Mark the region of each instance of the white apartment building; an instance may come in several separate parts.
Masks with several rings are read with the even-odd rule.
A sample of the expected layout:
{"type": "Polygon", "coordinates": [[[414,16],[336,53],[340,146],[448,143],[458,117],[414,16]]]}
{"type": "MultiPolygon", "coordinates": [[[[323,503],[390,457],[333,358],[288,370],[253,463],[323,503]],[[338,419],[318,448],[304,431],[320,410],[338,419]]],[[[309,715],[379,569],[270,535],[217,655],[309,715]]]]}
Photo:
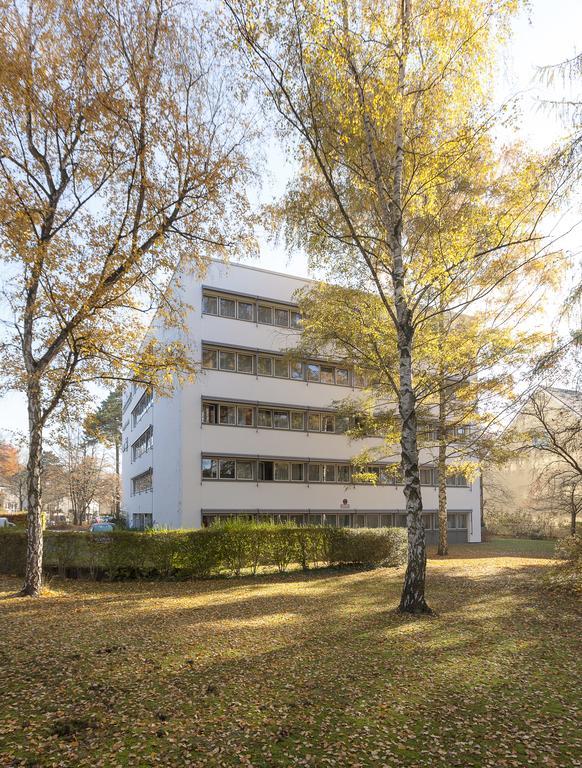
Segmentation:
{"type": "MultiPolygon", "coordinates": [[[[193,280],[185,284],[185,300],[192,308],[188,318],[189,334],[201,361],[201,373],[194,381],[176,389],[171,397],[159,398],[132,384],[123,397],[123,506],[132,527],[197,528],[234,515],[308,524],[367,527],[406,526],[404,487],[387,470],[387,464],[399,463],[398,454],[367,469],[378,475],[377,485],[352,482],[351,458],[378,439],[352,441],[344,434],[345,422],[334,413],[333,403],[360,392],[351,370],[318,358],[291,363],[283,353],[296,345],[300,332],[300,316],[294,298],[296,291],[309,284],[308,280],[245,265],[212,262],[202,284],[193,280]]],[[[468,485],[462,475],[448,478],[449,531],[450,541],[480,541],[480,480],[468,485]]],[[[437,541],[437,494],[434,458],[428,449],[421,451],[421,479],[428,541],[437,541]]]]}

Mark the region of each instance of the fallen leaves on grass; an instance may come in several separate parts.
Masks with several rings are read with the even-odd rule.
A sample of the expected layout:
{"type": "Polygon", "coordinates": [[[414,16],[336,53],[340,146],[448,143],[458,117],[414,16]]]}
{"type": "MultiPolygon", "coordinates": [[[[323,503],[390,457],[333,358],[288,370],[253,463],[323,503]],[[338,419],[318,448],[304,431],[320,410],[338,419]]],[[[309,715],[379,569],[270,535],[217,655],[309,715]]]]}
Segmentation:
{"type": "MultiPolygon", "coordinates": [[[[56,595],[35,601],[9,597],[0,601],[0,718],[0,765],[13,767],[222,766],[350,766],[407,766],[441,768],[540,766],[571,768],[580,764],[579,708],[579,604],[568,594],[556,601],[540,584],[550,561],[518,556],[478,558],[474,549],[467,559],[441,559],[429,563],[429,600],[439,617],[416,619],[395,614],[403,573],[387,569],[365,572],[320,573],[225,582],[95,584],[76,582],[53,583],[56,595]]],[[[15,592],[16,580],[2,579],[0,586],[8,594],[15,592]]]]}

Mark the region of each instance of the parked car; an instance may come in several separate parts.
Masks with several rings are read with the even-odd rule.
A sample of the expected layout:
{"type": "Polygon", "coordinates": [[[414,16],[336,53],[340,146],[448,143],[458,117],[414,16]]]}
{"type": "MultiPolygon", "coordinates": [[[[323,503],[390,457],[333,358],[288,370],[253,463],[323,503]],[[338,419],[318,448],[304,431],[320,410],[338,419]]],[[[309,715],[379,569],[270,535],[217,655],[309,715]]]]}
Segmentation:
{"type": "Polygon", "coordinates": [[[90,532],[95,533],[106,533],[111,532],[115,530],[115,526],[110,523],[95,523],[90,526],[90,532]]]}
{"type": "Polygon", "coordinates": [[[16,527],[16,525],[8,520],[8,518],[4,517],[0,517],[0,528],[15,527],[16,527]]]}

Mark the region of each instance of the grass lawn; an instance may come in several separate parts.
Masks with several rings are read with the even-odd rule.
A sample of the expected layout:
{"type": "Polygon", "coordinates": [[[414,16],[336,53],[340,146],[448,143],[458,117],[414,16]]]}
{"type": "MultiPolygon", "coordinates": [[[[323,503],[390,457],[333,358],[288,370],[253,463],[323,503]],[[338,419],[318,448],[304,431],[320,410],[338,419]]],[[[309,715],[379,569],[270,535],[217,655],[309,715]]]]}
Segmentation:
{"type": "Polygon", "coordinates": [[[430,559],[428,597],[438,616],[416,619],[395,615],[403,570],[345,571],[202,582],[101,584],[52,580],[48,596],[37,602],[12,597],[19,580],[0,577],[0,766],[266,766],[407,766],[439,768],[478,766],[541,766],[571,768],[582,765],[582,735],[579,729],[581,612],[575,596],[556,596],[539,588],[540,577],[552,563],[542,549],[533,550],[506,541],[453,548],[450,558],[430,559]]]}

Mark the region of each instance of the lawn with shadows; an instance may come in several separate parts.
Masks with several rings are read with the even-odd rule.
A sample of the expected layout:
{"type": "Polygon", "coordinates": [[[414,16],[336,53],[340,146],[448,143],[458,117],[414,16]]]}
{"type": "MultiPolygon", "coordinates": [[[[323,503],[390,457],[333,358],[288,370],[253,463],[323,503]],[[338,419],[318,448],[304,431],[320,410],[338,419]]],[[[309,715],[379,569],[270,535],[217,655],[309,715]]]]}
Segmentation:
{"type": "Polygon", "coordinates": [[[327,571],[226,581],[103,584],[53,580],[43,600],[13,598],[18,579],[0,578],[0,766],[209,766],[350,766],[470,767],[541,766],[572,768],[581,765],[580,702],[580,606],[574,596],[555,596],[541,588],[542,575],[554,562],[546,557],[499,552],[488,544],[453,548],[450,557],[429,560],[428,599],[438,615],[417,619],[396,615],[403,570],[327,571]]]}

